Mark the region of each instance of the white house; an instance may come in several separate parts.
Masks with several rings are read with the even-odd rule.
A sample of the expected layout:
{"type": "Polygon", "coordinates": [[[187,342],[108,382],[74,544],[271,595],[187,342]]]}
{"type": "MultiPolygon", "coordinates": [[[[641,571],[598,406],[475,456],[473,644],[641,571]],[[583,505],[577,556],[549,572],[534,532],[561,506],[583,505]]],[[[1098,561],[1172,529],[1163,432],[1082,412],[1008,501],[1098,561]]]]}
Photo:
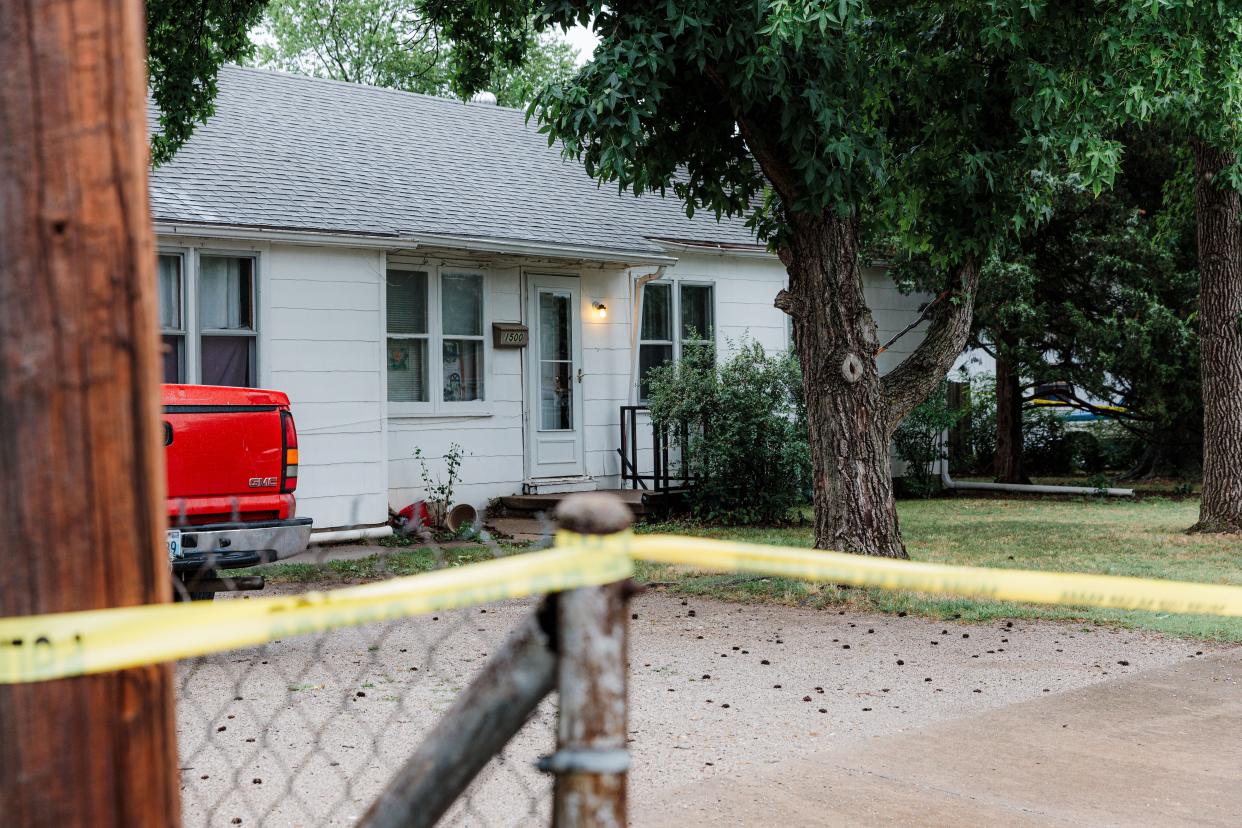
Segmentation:
{"type": "MultiPolygon", "coordinates": [[[[686,216],[676,199],[624,194],[597,186],[576,163],[564,161],[518,110],[229,66],[221,72],[217,113],[172,161],[152,173],[151,198],[160,251],[159,270],[166,381],[267,386],[289,393],[300,432],[299,513],[313,517],[317,528],[383,524],[390,504],[399,509],[423,494],[417,450],[436,459],[455,441],[466,451],[457,499],[481,506],[494,497],[529,491],[619,487],[619,407],[638,401],[642,370],[678,354],[690,329],[712,337],[720,350],[747,336],[775,351],[789,347],[787,320],[772,304],[787,275],[740,222],[686,216]]],[[[867,271],[869,296],[883,340],[915,318],[922,297],[901,295],[882,271],[867,271]]],[[[920,338],[913,334],[883,355],[884,369],[899,361],[920,338]]]]}

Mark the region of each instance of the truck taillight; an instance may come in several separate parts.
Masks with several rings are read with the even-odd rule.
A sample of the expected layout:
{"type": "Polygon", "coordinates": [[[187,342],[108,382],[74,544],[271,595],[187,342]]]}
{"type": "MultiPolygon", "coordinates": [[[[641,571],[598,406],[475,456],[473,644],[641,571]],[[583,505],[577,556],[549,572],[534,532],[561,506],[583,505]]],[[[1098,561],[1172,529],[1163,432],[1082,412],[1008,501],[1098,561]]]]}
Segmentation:
{"type": "Polygon", "coordinates": [[[299,458],[297,432],[291,412],[282,409],[281,413],[282,433],[282,468],[281,491],[287,493],[293,492],[296,488],[298,475],[298,462],[299,458]]]}

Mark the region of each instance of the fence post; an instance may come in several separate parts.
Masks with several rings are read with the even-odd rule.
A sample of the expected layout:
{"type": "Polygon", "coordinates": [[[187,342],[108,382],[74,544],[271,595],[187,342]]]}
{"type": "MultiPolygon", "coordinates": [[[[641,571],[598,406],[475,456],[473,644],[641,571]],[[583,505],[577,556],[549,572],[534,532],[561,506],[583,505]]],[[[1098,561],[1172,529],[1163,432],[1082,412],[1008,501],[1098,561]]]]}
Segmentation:
{"type": "MultiPolygon", "coordinates": [[[[628,582],[568,591],[558,597],[559,662],[558,667],[559,713],[556,754],[544,761],[544,768],[556,774],[552,824],[558,828],[621,828],[626,825],[626,783],[629,760],[627,749],[627,663],[628,599],[633,587],[628,582]]],[[[599,537],[628,529],[632,516],[627,505],[615,496],[600,492],[571,495],[557,509],[559,529],[599,537]]]]}
{"type": "MultiPolygon", "coordinates": [[[[0,367],[0,616],[15,616],[170,601],[171,577],[163,535],[164,469],[160,430],[155,254],[148,200],[144,4],[136,0],[0,0],[0,367]]],[[[174,826],[180,823],[172,667],[164,663],[98,675],[0,687],[0,820],[6,826],[174,826]]],[[[38,638],[6,642],[10,657],[38,657],[38,638]]]]}

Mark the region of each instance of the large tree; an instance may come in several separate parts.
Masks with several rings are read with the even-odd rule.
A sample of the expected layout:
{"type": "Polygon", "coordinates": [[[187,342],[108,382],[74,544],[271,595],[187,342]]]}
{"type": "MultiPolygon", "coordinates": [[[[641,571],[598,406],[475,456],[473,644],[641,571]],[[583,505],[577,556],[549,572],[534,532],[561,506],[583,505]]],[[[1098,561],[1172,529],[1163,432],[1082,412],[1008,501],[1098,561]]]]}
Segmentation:
{"type": "Polygon", "coordinates": [[[1193,0],[1121,1],[1111,25],[1102,28],[1095,40],[1102,52],[1110,56],[1110,72],[1101,74],[1100,90],[1115,108],[1134,121],[1158,118],[1175,126],[1178,137],[1192,152],[1200,284],[1198,320],[1203,407],[1203,487],[1198,532],[1242,532],[1242,176],[1237,157],[1242,143],[1242,5],[1235,3],[1204,3],[1193,0]]]}
{"type": "Polygon", "coordinates": [[[545,132],[598,179],[638,193],[672,191],[688,209],[744,217],[779,254],[790,280],[775,302],[791,316],[804,380],[814,477],[817,547],[904,558],[889,469],[889,442],[898,423],[939,383],[967,340],[980,263],[996,238],[1040,212],[1045,181],[1072,166],[1097,185],[1109,179],[1117,148],[1099,136],[1093,99],[1082,96],[1074,74],[1049,68],[1068,61],[1087,24],[1081,10],[1050,2],[862,2],[805,3],[702,0],[644,4],[556,0],[425,0],[427,10],[459,47],[453,62],[460,91],[483,88],[497,61],[520,61],[526,28],[591,23],[602,43],[572,81],[542,91],[533,108],[545,132]],[[922,344],[887,376],[878,373],[876,326],[864,295],[858,253],[861,236],[874,227],[899,234],[904,246],[926,253],[940,273],[938,302],[922,344]]]}
{"type": "MultiPolygon", "coordinates": [[[[410,0],[275,0],[270,5],[261,28],[255,63],[284,71],[436,95],[450,94],[448,61],[453,47],[410,0]]],[[[503,106],[524,106],[543,85],[568,79],[575,70],[576,49],[564,39],[550,33],[540,36],[528,29],[524,46],[524,59],[517,65],[497,64],[486,86],[503,106]]]]}
{"type": "MultiPolygon", "coordinates": [[[[1193,199],[1189,199],[1189,153],[1169,140],[1168,129],[1126,130],[1124,160],[1114,188],[1097,196],[1070,179],[1056,186],[1050,219],[1004,242],[983,267],[972,341],[996,356],[996,476],[999,482],[1024,483],[1022,412],[1042,383],[1067,383],[1058,394],[1079,408],[1113,417],[1142,440],[1147,447],[1132,476],[1198,474],[1201,453],[1202,421],[1195,319],[1198,309],[1198,274],[1195,261],[1193,199]],[[1096,408],[1092,399],[1121,403],[1125,411],[1096,408]]],[[[928,279],[920,262],[902,263],[903,276],[915,283],[928,279]]]]}

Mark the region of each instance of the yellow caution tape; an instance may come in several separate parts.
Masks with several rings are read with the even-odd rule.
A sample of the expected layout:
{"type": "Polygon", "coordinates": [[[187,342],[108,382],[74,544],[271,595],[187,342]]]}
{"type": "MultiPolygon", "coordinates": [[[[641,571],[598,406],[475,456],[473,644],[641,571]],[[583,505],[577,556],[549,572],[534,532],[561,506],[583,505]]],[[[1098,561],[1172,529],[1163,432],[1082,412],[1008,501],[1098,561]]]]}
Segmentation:
{"type": "Polygon", "coordinates": [[[630,577],[633,563],[622,551],[603,551],[585,542],[572,548],[547,550],[326,592],[311,592],[295,596],[213,602],[151,605],[0,619],[0,684],[21,683],[104,672],[257,645],[292,636],[618,581],[630,577]]]}
{"type": "Polygon", "coordinates": [[[632,576],[633,559],[706,570],[746,572],[820,582],[1000,600],[1242,617],[1242,587],[1099,575],[1012,570],[931,564],[811,550],[665,535],[590,537],[561,532],[553,549],[326,592],[211,603],[156,605],[0,619],[0,684],[49,680],[127,668],[258,645],[286,637],[618,581],[632,576]]]}
{"type": "Polygon", "coordinates": [[[1225,616],[1242,616],[1242,586],[1218,585],[1130,577],[973,567],[914,562],[826,551],[800,549],[666,535],[648,535],[634,538],[626,547],[633,559],[712,570],[760,573],[803,580],[997,600],[1225,616]]]}

